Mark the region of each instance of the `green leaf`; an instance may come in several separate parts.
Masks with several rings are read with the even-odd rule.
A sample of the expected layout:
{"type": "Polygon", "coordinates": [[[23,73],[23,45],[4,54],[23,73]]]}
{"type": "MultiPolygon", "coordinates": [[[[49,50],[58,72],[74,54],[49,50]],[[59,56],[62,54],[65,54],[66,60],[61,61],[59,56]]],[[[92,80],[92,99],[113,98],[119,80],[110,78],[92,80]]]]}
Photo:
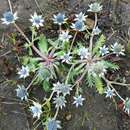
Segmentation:
{"type": "Polygon", "coordinates": [[[47,40],[44,35],[41,35],[39,39],[38,46],[40,50],[43,54],[47,54],[48,50],[48,44],[47,40]]]}
{"type": "Polygon", "coordinates": [[[129,54],[130,56],[130,41],[128,41],[127,48],[126,47],[127,54],[129,54]]]}
{"type": "Polygon", "coordinates": [[[95,84],[96,88],[99,93],[99,94],[103,94],[104,93],[104,89],[103,85],[102,80],[100,77],[96,76],[95,78],[94,76],[95,84]]]}
{"type": "Polygon", "coordinates": [[[44,80],[42,85],[44,90],[46,91],[44,92],[49,92],[50,90],[50,85],[48,81],[46,80],[44,80]]]}
{"type": "Polygon", "coordinates": [[[91,73],[88,73],[86,78],[88,79],[86,79],[88,86],[89,87],[93,87],[94,85],[94,78],[91,73]]]}
{"type": "Polygon", "coordinates": [[[105,64],[103,65],[107,67],[105,68],[113,69],[114,70],[118,70],[119,68],[119,66],[113,63],[106,61],[101,61],[105,64]]]}
{"type": "Polygon", "coordinates": [[[106,37],[102,34],[96,43],[94,49],[93,50],[93,54],[99,55],[99,48],[103,46],[104,45],[106,41],[106,37]]]}

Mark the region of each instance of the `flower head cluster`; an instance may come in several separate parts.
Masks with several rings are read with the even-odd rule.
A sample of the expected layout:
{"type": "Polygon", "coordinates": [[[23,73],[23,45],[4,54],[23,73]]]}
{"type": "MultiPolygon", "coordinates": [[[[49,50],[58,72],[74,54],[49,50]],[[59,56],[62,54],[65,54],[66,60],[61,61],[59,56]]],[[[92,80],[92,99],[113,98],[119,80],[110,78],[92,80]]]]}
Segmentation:
{"type": "Polygon", "coordinates": [[[122,47],[122,45],[117,43],[116,41],[112,46],[111,44],[111,51],[115,54],[117,55],[115,56],[124,55],[125,55],[124,52],[125,50],[123,45],[122,47]]]}
{"type": "Polygon", "coordinates": [[[44,18],[43,20],[42,15],[37,15],[37,13],[35,11],[33,16],[32,14],[31,17],[30,21],[32,22],[32,26],[39,28],[41,26],[43,26],[44,18]]]}
{"type": "Polygon", "coordinates": [[[25,78],[29,76],[29,70],[28,66],[24,67],[26,66],[22,66],[22,67],[18,72],[18,73],[20,77],[21,78],[25,78]]]}
{"type": "Polygon", "coordinates": [[[37,117],[39,119],[42,113],[42,105],[36,102],[33,102],[33,106],[30,107],[30,109],[33,115],[33,118],[37,117]]]}
{"type": "Polygon", "coordinates": [[[70,94],[71,89],[72,91],[71,85],[58,82],[52,85],[55,87],[53,87],[53,91],[57,93],[57,95],[61,94],[65,96],[68,94],[70,94]]]}
{"type": "Polygon", "coordinates": [[[106,94],[106,98],[109,98],[107,97],[112,98],[114,95],[115,97],[115,95],[114,91],[115,93],[114,89],[112,89],[109,87],[107,87],[106,91],[104,93],[106,94]]]}
{"type": "Polygon", "coordinates": [[[90,3],[88,11],[91,12],[97,13],[101,11],[102,9],[102,5],[100,5],[100,4],[96,2],[91,4],[90,3]]]}
{"type": "Polygon", "coordinates": [[[22,100],[27,100],[28,99],[27,96],[28,98],[28,93],[26,88],[22,85],[20,86],[19,84],[17,90],[16,88],[16,93],[17,97],[18,97],[22,100]]]}
{"type": "Polygon", "coordinates": [[[86,99],[81,96],[83,95],[79,95],[75,97],[74,98],[74,102],[72,103],[76,105],[76,107],[81,106],[83,105],[83,101],[86,99]]]}
{"type": "Polygon", "coordinates": [[[50,130],[54,130],[61,129],[61,124],[60,126],[61,122],[58,120],[53,119],[55,118],[49,118],[47,124],[47,129],[50,130]]]}
{"type": "Polygon", "coordinates": [[[104,66],[104,62],[100,61],[99,61],[95,63],[94,63],[90,66],[89,67],[89,71],[93,76],[97,76],[98,75],[100,77],[105,76],[103,75],[107,72],[106,68],[107,69],[105,65],[104,66]]]}
{"type": "Polygon", "coordinates": [[[3,19],[2,17],[1,19],[3,23],[4,24],[8,25],[12,23],[16,23],[14,22],[18,19],[17,15],[17,12],[14,13],[14,15],[11,11],[7,11],[9,12],[5,12],[3,15],[3,19]]]}
{"type": "Polygon", "coordinates": [[[65,23],[67,19],[66,17],[65,19],[65,14],[63,13],[58,13],[57,15],[53,15],[53,20],[55,24],[61,25],[65,23]]]}

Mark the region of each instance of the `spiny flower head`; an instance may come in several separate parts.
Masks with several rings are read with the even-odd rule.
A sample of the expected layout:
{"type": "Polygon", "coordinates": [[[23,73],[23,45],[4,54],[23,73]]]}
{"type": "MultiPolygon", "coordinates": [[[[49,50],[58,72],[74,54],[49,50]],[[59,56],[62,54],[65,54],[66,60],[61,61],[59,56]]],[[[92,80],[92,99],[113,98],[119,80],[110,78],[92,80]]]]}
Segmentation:
{"type": "Polygon", "coordinates": [[[70,56],[70,53],[65,53],[62,57],[61,55],[62,62],[68,63],[69,64],[72,58],[72,56],[70,56]]]}
{"type": "Polygon", "coordinates": [[[32,22],[32,26],[37,27],[35,28],[40,28],[38,27],[43,26],[44,18],[43,20],[42,15],[37,15],[37,13],[35,11],[33,16],[32,14],[31,17],[30,21],[32,22]]]}
{"type": "Polygon", "coordinates": [[[100,51],[99,51],[102,56],[103,56],[109,53],[109,49],[108,46],[107,48],[105,44],[103,47],[100,47],[100,51]]]}
{"type": "Polygon", "coordinates": [[[66,17],[65,19],[65,14],[63,13],[58,13],[57,15],[53,15],[53,20],[55,24],[57,24],[61,25],[65,23],[67,19],[66,17]]]}
{"type": "Polygon", "coordinates": [[[47,124],[47,129],[50,130],[54,130],[61,129],[61,124],[60,126],[61,123],[62,122],[53,118],[49,118],[47,124]]]}
{"type": "Polygon", "coordinates": [[[17,97],[18,97],[22,100],[27,100],[28,99],[27,96],[28,98],[28,93],[26,88],[22,85],[18,85],[18,89],[17,87],[16,92],[17,97]]]}
{"type": "Polygon", "coordinates": [[[125,51],[124,46],[116,42],[112,45],[111,46],[111,51],[115,54],[117,55],[115,56],[124,55],[125,55],[124,52],[125,51]]]}
{"type": "Polygon", "coordinates": [[[3,18],[1,18],[3,24],[10,25],[8,24],[15,23],[15,21],[19,18],[17,16],[17,12],[14,13],[14,14],[10,11],[8,11],[3,14],[3,18]]]}
{"type": "Polygon", "coordinates": [[[22,66],[22,67],[18,72],[18,73],[20,77],[21,78],[25,78],[29,76],[29,70],[28,66],[24,67],[26,66],[22,66]]]}
{"type": "Polygon", "coordinates": [[[58,97],[54,98],[54,104],[56,104],[55,108],[56,107],[57,108],[61,108],[61,110],[64,106],[65,108],[65,105],[66,101],[64,96],[56,96],[58,97]]]}
{"type": "Polygon", "coordinates": [[[98,27],[97,25],[96,28],[93,29],[93,33],[94,35],[98,35],[102,32],[101,31],[98,27]]]}
{"type": "Polygon", "coordinates": [[[85,13],[80,12],[80,13],[75,15],[76,18],[73,20],[78,21],[82,21],[80,22],[86,21],[87,15],[83,14],[85,13]]]}
{"type": "Polygon", "coordinates": [[[33,102],[33,106],[30,107],[30,109],[33,115],[33,118],[37,117],[39,119],[42,113],[42,105],[36,102],[33,102]]]}
{"type": "Polygon", "coordinates": [[[81,59],[87,59],[91,56],[90,55],[88,48],[83,47],[79,49],[78,55],[79,55],[81,59]]]}
{"type": "Polygon", "coordinates": [[[83,31],[87,28],[86,27],[83,21],[78,21],[80,20],[76,21],[75,23],[72,23],[71,28],[77,31],[83,31]]]}
{"type": "Polygon", "coordinates": [[[102,9],[102,5],[99,5],[101,4],[96,2],[91,4],[90,3],[88,11],[91,12],[92,12],[96,13],[101,11],[102,9]]]}
{"type": "Polygon", "coordinates": [[[130,114],[130,98],[127,97],[124,103],[124,111],[129,114],[128,115],[130,114]]]}
{"type": "Polygon", "coordinates": [[[69,42],[69,39],[73,37],[70,35],[69,36],[69,31],[68,30],[66,31],[62,31],[59,36],[59,40],[61,40],[63,42],[69,42]]]}
{"type": "Polygon", "coordinates": [[[72,89],[70,84],[66,84],[58,82],[55,84],[52,85],[54,86],[52,90],[55,92],[57,92],[57,94],[63,94],[65,96],[68,94],[70,94],[70,92],[72,89]]]}
{"type": "Polygon", "coordinates": [[[104,93],[107,95],[104,97],[109,98],[107,97],[111,98],[116,95],[115,94],[114,91],[115,93],[114,89],[112,89],[109,87],[108,86],[104,93]]]}
{"type": "Polygon", "coordinates": [[[73,105],[74,104],[77,106],[75,107],[82,106],[83,105],[83,101],[86,99],[81,96],[83,95],[79,95],[75,97],[73,97],[74,99],[73,105]]]}

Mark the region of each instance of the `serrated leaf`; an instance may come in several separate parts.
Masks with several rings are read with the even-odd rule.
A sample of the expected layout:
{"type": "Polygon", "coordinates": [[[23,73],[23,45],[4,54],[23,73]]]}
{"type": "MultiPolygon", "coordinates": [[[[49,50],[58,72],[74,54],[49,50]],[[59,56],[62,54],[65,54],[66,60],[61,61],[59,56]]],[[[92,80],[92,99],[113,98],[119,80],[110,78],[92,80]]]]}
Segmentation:
{"type": "Polygon", "coordinates": [[[44,35],[41,35],[39,39],[38,46],[40,50],[43,54],[47,54],[48,50],[48,44],[47,40],[44,35]]]}
{"type": "Polygon", "coordinates": [[[95,84],[96,88],[99,93],[99,94],[103,94],[104,92],[103,84],[101,78],[97,76],[95,78],[94,76],[95,84]]]}
{"type": "Polygon", "coordinates": [[[113,69],[114,70],[118,70],[119,68],[119,66],[113,63],[106,61],[101,61],[104,62],[104,66],[106,66],[106,68],[113,69]]]}
{"type": "Polygon", "coordinates": [[[50,85],[48,81],[46,80],[44,80],[42,86],[43,84],[43,88],[45,91],[46,92],[50,91],[50,85]]]}
{"type": "Polygon", "coordinates": [[[93,54],[96,55],[94,54],[99,55],[99,48],[103,46],[105,44],[106,38],[104,35],[101,35],[97,42],[96,41],[95,46],[93,50],[93,54]]]}

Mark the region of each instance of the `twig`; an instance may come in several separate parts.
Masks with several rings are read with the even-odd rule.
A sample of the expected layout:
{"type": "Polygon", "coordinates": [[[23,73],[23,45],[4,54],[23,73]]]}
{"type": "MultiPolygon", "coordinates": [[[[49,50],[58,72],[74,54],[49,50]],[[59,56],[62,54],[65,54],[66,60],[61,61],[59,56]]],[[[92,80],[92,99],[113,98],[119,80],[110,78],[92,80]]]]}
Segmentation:
{"type": "Polygon", "coordinates": [[[90,39],[89,51],[92,53],[93,44],[94,32],[95,27],[96,29],[97,23],[97,13],[95,13],[95,22],[92,32],[90,39]]]}
{"type": "Polygon", "coordinates": [[[40,11],[43,16],[43,12],[37,0],[34,0],[36,4],[36,5],[40,11]]]}
{"type": "Polygon", "coordinates": [[[25,39],[32,47],[35,52],[42,58],[45,60],[47,59],[46,56],[43,55],[33,44],[24,33],[19,26],[15,23],[14,24],[14,25],[16,28],[21,34],[25,39]]]}
{"type": "Polygon", "coordinates": [[[0,54],[0,58],[5,56],[11,53],[11,51],[7,51],[7,52],[1,55],[0,54]]]}
{"type": "Polygon", "coordinates": [[[53,90],[50,96],[46,101],[46,102],[42,104],[42,106],[46,105],[49,101],[50,103],[50,101],[52,98],[54,94],[54,92],[53,90]]]}
{"type": "Polygon", "coordinates": [[[8,0],[9,7],[11,12],[13,13],[12,4],[11,6],[11,2],[12,1],[8,0]]]}
{"type": "Polygon", "coordinates": [[[54,118],[55,120],[57,116],[59,111],[59,107],[58,107],[54,116],[54,118]]]}
{"type": "Polygon", "coordinates": [[[77,35],[78,31],[76,31],[72,41],[71,44],[70,48],[70,52],[71,52],[73,45],[77,35]]]}
{"type": "Polygon", "coordinates": [[[37,77],[38,76],[34,76],[34,77],[30,83],[27,87],[26,89],[28,90],[32,85],[36,79],[37,77]]]}
{"type": "MultiPolygon", "coordinates": [[[[118,97],[124,102],[125,102],[125,98],[124,100],[120,95],[112,85],[112,82],[107,79],[104,77],[102,77],[104,81],[105,81],[107,85],[111,87],[115,92],[118,97]]],[[[118,83],[118,85],[119,85],[119,84],[118,83]]]]}

